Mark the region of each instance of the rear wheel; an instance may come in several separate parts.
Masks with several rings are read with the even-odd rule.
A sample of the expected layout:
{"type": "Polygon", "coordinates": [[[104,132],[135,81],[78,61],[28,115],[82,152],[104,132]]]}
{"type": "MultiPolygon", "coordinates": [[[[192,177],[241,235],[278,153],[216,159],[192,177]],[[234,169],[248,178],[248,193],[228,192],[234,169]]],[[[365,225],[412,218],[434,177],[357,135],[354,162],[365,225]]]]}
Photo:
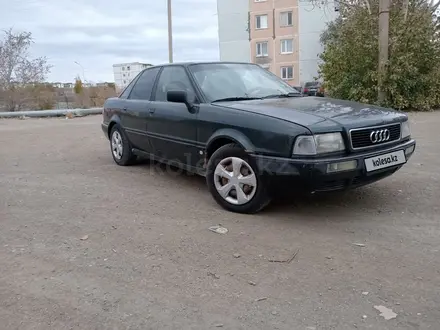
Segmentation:
{"type": "Polygon", "coordinates": [[[136,159],[136,157],[132,152],[130,143],[124,131],[120,125],[117,124],[112,127],[110,135],[110,145],[113,159],[118,165],[125,166],[133,164],[136,159]]]}
{"type": "Polygon", "coordinates": [[[211,194],[218,204],[227,210],[240,213],[254,213],[258,212],[268,205],[270,201],[265,180],[260,174],[255,163],[242,148],[234,144],[228,144],[217,149],[209,160],[207,168],[207,184],[211,194]]]}

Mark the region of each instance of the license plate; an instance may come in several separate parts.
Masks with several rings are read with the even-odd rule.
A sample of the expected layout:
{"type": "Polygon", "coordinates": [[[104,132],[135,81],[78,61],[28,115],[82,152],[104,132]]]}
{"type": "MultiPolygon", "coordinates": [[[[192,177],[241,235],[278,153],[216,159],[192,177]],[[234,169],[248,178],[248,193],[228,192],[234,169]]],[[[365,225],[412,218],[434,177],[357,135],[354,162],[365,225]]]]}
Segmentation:
{"type": "Polygon", "coordinates": [[[366,159],[364,160],[367,172],[369,172],[381,169],[398,165],[406,163],[406,158],[403,150],[385,154],[366,159]]]}

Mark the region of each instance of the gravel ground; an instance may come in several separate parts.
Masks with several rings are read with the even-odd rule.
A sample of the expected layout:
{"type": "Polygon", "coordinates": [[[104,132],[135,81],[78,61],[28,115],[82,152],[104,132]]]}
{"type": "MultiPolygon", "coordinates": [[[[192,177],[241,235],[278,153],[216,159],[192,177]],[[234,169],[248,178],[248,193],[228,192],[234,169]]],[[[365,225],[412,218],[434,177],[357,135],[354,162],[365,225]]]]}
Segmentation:
{"type": "Polygon", "coordinates": [[[370,186],[350,192],[276,203],[264,212],[253,216],[233,214],[220,209],[208,193],[203,178],[169,173],[163,167],[145,163],[130,167],[117,167],[111,158],[108,142],[101,133],[100,116],[71,119],[0,120],[0,329],[125,329],[316,329],[440,329],[440,215],[440,113],[411,114],[413,134],[418,142],[418,148],[408,164],[393,176],[370,186]],[[386,320],[374,306],[385,306],[397,314],[396,318],[386,320]],[[230,230],[224,235],[213,233],[207,228],[220,223],[230,230]],[[297,253],[292,262],[270,262],[286,260],[297,253]]]}

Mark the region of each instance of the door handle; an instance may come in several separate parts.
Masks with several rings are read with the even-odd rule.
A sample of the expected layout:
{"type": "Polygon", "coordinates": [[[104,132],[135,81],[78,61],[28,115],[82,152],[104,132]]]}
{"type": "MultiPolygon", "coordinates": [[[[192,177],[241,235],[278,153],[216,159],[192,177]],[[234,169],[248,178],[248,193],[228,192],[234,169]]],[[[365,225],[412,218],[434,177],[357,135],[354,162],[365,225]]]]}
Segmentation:
{"type": "Polygon", "coordinates": [[[154,113],[156,109],[154,108],[149,108],[148,110],[150,114],[153,114],[154,113]]]}

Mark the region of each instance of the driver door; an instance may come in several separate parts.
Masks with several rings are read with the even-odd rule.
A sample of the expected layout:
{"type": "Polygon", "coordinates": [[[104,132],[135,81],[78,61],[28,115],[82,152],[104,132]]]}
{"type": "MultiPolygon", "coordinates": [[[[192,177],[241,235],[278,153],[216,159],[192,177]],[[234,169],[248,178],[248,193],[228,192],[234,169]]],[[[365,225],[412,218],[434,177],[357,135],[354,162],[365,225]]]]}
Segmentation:
{"type": "Polygon", "coordinates": [[[197,141],[197,112],[191,113],[184,103],[175,103],[167,101],[167,90],[182,90],[187,92],[188,99],[195,100],[196,96],[195,90],[185,68],[182,66],[173,65],[164,67],[158,79],[151,103],[154,113],[150,116],[149,127],[149,133],[154,155],[172,162],[191,166],[195,166],[200,159],[197,141]]]}

